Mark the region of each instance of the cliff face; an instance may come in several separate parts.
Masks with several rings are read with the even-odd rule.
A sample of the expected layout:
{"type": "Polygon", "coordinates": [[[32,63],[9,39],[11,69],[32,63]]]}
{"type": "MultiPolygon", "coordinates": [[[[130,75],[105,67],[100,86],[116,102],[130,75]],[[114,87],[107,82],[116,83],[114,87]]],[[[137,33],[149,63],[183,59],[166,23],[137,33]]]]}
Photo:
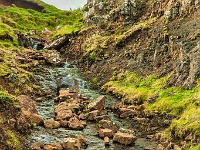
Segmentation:
{"type": "Polygon", "coordinates": [[[80,54],[81,60],[79,63],[80,66],[87,68],[92,72],[93,77],[98,76],[101,83],[106,83],[113,72],[117,72],[122,68],[144,75],[155,73],[160,77],[172,74],[168,81],[168,85],[172,85],[184,87],[186,89],[192,89],[196,84],[196,80],[200,75],[200,56],[199,58],[200,48],[199,38],[200,30],[200,0],[170,0],[142,1],[130,0],[124,1],[120,0],[116,1],[96,1],[88,0],[84,18],[85,27],[67,48],[67,52],[73,51],[73,54],[80,54]],[[107,74],[103,77],[99,74],[107,74]]]}
{"type": "Polygon", "coordinates": [[[28,0],[13,0],[15,1],[11,0],[0,0],[0,5],[6,6],[10,6],[14,5],[18,7],[32,9],[40,12],[45,8],[41,6],[36,3],[33,2],[28,0]]]}

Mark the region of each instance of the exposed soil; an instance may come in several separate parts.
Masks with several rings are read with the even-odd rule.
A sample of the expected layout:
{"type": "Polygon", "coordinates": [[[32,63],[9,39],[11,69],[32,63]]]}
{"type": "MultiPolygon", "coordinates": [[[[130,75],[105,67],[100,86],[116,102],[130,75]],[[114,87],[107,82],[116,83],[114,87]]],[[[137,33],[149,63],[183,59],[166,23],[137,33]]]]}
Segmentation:
{"type": "Polygon", "coordinates": [[[13,0],[15,1],[11,0],[0,0],[0,5],[6,6],[10,6],[14,4],[15,5],[18,7],[24,8],[31,9],[41,12],[43,12],[41,11],[45,8],[41,6],[40,6],[37,4],[33,2],[25,0],[13,0]]]}

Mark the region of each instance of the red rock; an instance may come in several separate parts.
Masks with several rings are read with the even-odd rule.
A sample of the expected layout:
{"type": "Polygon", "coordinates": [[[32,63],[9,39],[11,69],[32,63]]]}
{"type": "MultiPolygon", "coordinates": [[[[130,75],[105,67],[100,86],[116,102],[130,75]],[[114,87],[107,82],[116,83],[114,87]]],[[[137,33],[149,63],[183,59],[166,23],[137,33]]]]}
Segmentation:
{"type": "Polygon", "coordinates": [[[30,116],[30,121],[31,119],[32,123],[34,123],[38,126],[43,126],[44,124],[44,120],[42,116],[34,113],[30,116]]]}
{"type": "Polygon", "coordinates": [[[72,111],[68,109],[66,110],[62,110],[57,113],[56,118],[57,121],[64,120],[69,120],[73,115],[72,111]]]}
{"type": "Polygon", "coordinates": [[[56,121],[52,118],[50,119],[48,119],[44,124],[45,128],[55,129],[60,127],[60,123],[57,121],[56,121]]]}
{"type": "Polygon", "coordinates": [[[95,121],[97,116],[98,116],[99,112],[98,110],[94,110],[94,111],[89,112],[87,116],[87,120],[91,121],[95,121]]]}
{"type": "Polygon", "coordinates": [[[82,124],[83,122],[79,120],[75,117],[71,118],[70,119],[68,122],[68,125],[70,129],[73,129],[80,130],[84,128],[84,125],[82,124]]]}
{"type": "Polygon", "coordinates": [[[44,150],[63,150],[62,146],[58,143],[52,143],[54,144],[49,144],[44,146],[44,150]]]}
{"type": "Polygon", "coordinates": [[[80,140],[78,140],[75,138],[64,138],[62,143],[62,147],[67,150],[80,150],[81,149],[81,145],[79,141],[80,140]]]}
{"type": "Polygon", "coordinates": [[[106,136],[104,139],[104,143],[105,145],[109,145],[110,144],[110,140],[109,137],[106,136]]]}
{"type": "Polygon", "coordinates": [[[108,137],[113,137],[113,131],[109,129],[105,128],[107,129],[100,129],[99,131],[99,135],[101,138],[108,137]]]}
{"type": "Polygon", "coordinates": [[[104,96],[100,96],[95,100],[93,101],[88,105],[88,109],[91,110],[99,110],[100,113],[104,108],[105,106],[105,101],[106,97],[104,96]]]}
{"type": "Polygon", "coordinates": [[[135,142],[137,139],[133,134],[125,133],[118,132],[116,133],[115,134],[113,140],[114,141],[118,142],[125,145],[129,145],[135,142]]]}

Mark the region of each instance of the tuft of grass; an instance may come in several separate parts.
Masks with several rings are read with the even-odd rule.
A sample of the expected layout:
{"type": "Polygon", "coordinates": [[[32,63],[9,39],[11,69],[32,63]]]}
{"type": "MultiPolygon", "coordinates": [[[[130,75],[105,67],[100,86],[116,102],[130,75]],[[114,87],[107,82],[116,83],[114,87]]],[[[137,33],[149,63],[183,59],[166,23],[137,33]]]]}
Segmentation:
{"type": "Polygon", "coordinates": [[[8,140],[6,141],[8,146],[17,150],[22,150],[20,143],[20,142],[17,136],[13,131],[9,130],[6,132],[6,133],[8,137],[8,140]]]}
{"type": "Polygon", "coordinates": [[[105,87],[115,87],[114,94],[118,96],[118,97],[122,97],[122,101],[134,104],[140,103],[138,104],[144,103],[147,109],[151,111],[156,110],[162,112],[166,112],[174,117],[170,126],[166,131],[168,137],[175,139],[184,139],[187,135],[191,134],[195,136],[200,134],[200,91],[200,79],[196,87],[191,90],[185,90],[181,88],[177,87],[167,87],[167,82],[171,74],[167,76],[161,78],[157,78],[156,75],[150,75],[146,77],[136,75],[135,73],[128,71],[122,71],[121,73],[113,75],[113,76],[109,82],[105,84],[105,87]],[[158,97],[154,103],[148,103],[148,98],[157,93],[158,97]]]}

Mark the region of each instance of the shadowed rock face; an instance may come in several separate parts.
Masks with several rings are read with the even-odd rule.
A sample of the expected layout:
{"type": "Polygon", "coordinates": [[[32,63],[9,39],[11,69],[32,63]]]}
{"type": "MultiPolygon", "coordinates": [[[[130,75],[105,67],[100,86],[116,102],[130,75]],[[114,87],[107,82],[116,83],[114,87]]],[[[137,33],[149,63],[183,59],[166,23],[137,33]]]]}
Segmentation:
{"type": "Polygon", "coordinates": [[[25,0],[14,0],[16,1],[10,0],[0,0],[0,5],[9,6],[13,4],[17,6],[18,7],[26,8],[35,10],[40,12],[45,8],[33,2],[25,0]]]}

